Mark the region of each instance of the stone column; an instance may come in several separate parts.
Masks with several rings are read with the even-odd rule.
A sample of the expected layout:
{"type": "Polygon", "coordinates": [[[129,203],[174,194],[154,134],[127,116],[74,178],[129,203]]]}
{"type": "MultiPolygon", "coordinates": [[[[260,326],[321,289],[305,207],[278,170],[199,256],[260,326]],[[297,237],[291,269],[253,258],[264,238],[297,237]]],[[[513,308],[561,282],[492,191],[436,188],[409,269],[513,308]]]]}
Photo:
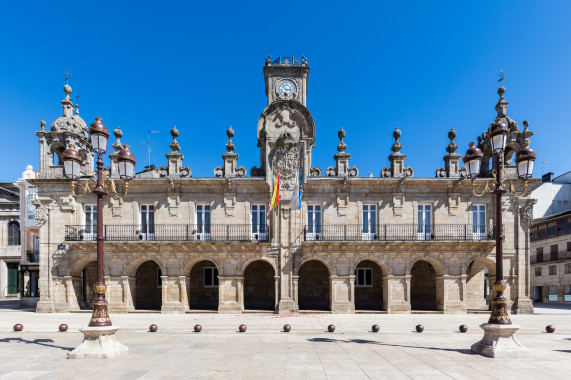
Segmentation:
{"type": "Polygon", "coordinates": [[[330,276],[331,300],[331,313],[355,313],[355,308],[354,301],[351,296],[352,289],[351,288],[351,282],[354,281],[354,276],[351,275],[347,276],[330,276]]]}
{"type": "Polygon", "coordinates": [[[161,313],[184,313],[187,309],[184,304],[181,303],[181,286],[179,282],[180,277],[178,275],[177,277],[161,276],[162,282],[162,300],[161,313]]]}
{"type": "Polygon", "coordinates": [[[279,311],[279,294],[280,286],[279,288],[280,280],[280,276],[274,276],[274,292],[275,296],[274,305],[274,310],[277,314],[279,311]]]}
{"type": "Polygon", "coordinates": [[[233,276],[219,276],[219,302],[218,313],[222,314],[235,313],[241,313],[243,309],[243,277],[233,276]]]}
{"type": "Polygon", "coordinates": [[[299,293],[298,295],[299,289],[299,276],[292,276],[292,291],[294,306],[293,311],[295,312],[299,312],[299,293]]]}
{"type": "Polygon", "coordinates": [[[39,254],[40,258],[39,263],[40,275],[39,280],[40,298],[36,308],[36,312],[55,312],[55,307],[54,303],[55,297],[55,285],[52,278],[52,259],[51,254],[53,222],[52,223],[53,199],[39,199],[32,203],[36,204],[36,224],[39,230],[40,241],[45,243],[40,244],[40,250],[39,254]]]}
{"type": "Polygon", "coordinates": [[[182,306],[182,307],[185,312],[189,310],[190,310],[190,306],[188,298],[188,283],[190,279],[190,277],[186,276],[179,276],[178,278],[179,292],[179,301],[182,306]]]}
{"type": "Polygon", "coordinates": [[[272,242],[273,245],[277,245],[279,249],[279,257],[278,264],[280,273],[280,284],[279,301],[277,309],[277,313],[292,313],[298,310],[297,304],[293,299],[292,281],[291,276],[293,272],[293,255],[295,248],[292,237],[301,233],[302,227],[296,229],[298,217],[298,210],[292,210],[290,206],[291,193],[285,193],[281,200],[285,204],[278,207],[279,214],[274,216],[274,219],[277,223],[276,235],[272,242]]]}
{"type": "Polygon", "coordinates": [[[442,275],[440,276],[436,276],[436,290],[437,300],[436,304],[437,310],[441,310],[445,313],[466,313],[467,308],[463,298],[465,283],[466,285],[466,275],[442,275]]]}
{"type": "Polygon", "coordinates": [[[400,276],[392,275],[388,275],[386,280],[387,284],[387,313],[411,313],[410,294],[410,286],[411,276],[409,275],[400,276]]]}

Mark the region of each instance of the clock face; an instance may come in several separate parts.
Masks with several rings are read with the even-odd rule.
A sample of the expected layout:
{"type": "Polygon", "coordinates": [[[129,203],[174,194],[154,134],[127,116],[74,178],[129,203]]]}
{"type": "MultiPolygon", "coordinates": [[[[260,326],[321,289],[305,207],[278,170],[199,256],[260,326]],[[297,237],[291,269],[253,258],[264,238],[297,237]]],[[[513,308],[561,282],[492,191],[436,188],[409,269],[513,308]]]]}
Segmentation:
{"type": "Polygon", "coordinates": [[[284,80],[279,84],[278,89],[278,93],[280,97],[280,98],[288,100],[293,98],[294,95],[296,91],[296,87],[295,87],[294,83],[288,80],[284,80]]]}

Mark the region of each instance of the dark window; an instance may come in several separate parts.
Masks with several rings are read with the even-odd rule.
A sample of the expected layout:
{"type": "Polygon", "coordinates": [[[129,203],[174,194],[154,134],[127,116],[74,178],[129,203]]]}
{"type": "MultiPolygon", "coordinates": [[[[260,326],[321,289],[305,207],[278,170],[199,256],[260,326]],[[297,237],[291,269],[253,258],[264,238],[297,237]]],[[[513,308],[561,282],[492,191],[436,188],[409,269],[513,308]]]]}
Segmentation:
{"type": "Polygon", "coordinates": [[[372,268],[357,268],[355,272],[355,286],[360,287],[371,287],[372,285],[372,268]]]}
{"type": "Polygon", "coordinates": [[[558,246],[556,243],[555,245],[551,245],[550,248],[551,260],[557,260],[558,258],[558,246]]]}
{"type": "Polygon", "coordinates": [[[538,239],[545,239],[547,236],[547,227],[545,224],[538,226],[538,239]]]}
{"type": "Polygon", "coordinates": [[[162,288],[162,280],[161,275],[162,277],[162,272],[160,268],[157,268],[157,288],[162,288]]]}
{"type": "Polygon", "coordinates": [[[219,285],[218,273],[218,269],[214,267],[208,267],[204,268],[204,287],[218,287],[219,285]]]}
{"type": "Polygon", "coordinates": [[[8,245],[11,246],[20,245],[20,228],[19,223],[15,221],[12,221],[8,223],[8,245]]]}
{"type": "Polygon", "coordinates": [[[557,235],[561,235],[566,234],[567,230],[566,221],[564,218],[564,220],[560,220],[556,222],[557,228],[557,235]]]}
{"type": "Polygon", "coordinates": [[[552,237],[556,236],[556,223],[554,222],[550,222],[552,223],[548,223],[547,230],[547,237],[552,237]]]}
{"type": "Polygon", "coordinates": [[[536,248],[536,258],[537,262],[543,262],[543,247],[540,247],[536,248]]]}
{"type": "Polygon", "coordinates": [[[541,276],[542,274],[542,268],[540,267],[536,267],[535,270],[535,276],[541,276]]]}
{"type": "Polygon", "coordinates": [[[567,263],[566,265],[565,263],[565,274],[571,274],[571,263],[567,263]]]}
{"type": "Polygon", "coordinates": [[[571,242],[567,242],[567,252],[571,252],[571,242]]]}
{"type": "Polygon", "coordinates": [[[530,239],[531,241],[535,241],[537,238],[537,227],[534,227],[530,229],[530,239]]]}
{"type": "Polygon", "coordinates": [[[549,267],[549,275],[556,275],[556,265],[552,265],[550,266],[549,267]]]}

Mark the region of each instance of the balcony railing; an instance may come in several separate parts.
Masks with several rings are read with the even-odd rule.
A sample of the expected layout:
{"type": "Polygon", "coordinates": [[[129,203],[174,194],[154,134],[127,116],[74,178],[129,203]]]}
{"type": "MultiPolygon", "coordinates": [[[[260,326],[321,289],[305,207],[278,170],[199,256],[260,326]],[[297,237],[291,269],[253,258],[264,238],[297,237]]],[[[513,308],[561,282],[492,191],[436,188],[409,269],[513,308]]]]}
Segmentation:
{"type": "Polygon", "coordinates": [[[408,224],[386,224],[384,225],[321,225],[305,226],[304,233],[304,237],[305,241],[451,241],[487,241],[495,239],[495,226],[465,224],[467,225],[435,224],[428,225],[408,224]]]}
{"type": "MultiPolygon", "coordinates": [[[[104,241],[111,241],[227,241],[269,241],[269,230],[267,225],[170,225],[156,224],[147,226],[133,225],[104,225],[104,241]]],[[[65,241],[95,241],[97,236],[96,232],[94,227],[87,225],[66,225],[65,230],[65,241]]]]}
{"type": "Polygon", "coordinates": [[[26,257],[27,263],[39,263],[39,251],[35,250],[29,250],[27,251],[26,252],[26,257]]]}
{"type": "Polygon", "coordinates": [[[562,260],[571,259],[571,251],[564,252],[558,251],[559,252],[549,253],[537,254],[531,255],[531,263],[541,263],[557,261],[562,260]]]}
{"type": "Polygon", "coordinates": [[[282,57],[280,56],[271,63],[274,65],[301,65],[301,62],[294,57],[282,57]]]}

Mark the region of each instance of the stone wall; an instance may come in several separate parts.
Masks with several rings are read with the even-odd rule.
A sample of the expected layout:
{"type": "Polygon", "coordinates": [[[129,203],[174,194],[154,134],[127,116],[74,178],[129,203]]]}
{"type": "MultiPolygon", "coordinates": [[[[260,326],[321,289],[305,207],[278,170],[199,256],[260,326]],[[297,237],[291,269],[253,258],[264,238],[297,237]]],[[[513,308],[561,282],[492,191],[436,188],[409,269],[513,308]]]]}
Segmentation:
{"type": "Polygon", "coordinates": [[[299,287],[298,294],[299,310],[330,310],[330,296],[331,288],[328,269],[324,264],[316,260],[312,260],[303,264],[299,270],[299,287]]]}

